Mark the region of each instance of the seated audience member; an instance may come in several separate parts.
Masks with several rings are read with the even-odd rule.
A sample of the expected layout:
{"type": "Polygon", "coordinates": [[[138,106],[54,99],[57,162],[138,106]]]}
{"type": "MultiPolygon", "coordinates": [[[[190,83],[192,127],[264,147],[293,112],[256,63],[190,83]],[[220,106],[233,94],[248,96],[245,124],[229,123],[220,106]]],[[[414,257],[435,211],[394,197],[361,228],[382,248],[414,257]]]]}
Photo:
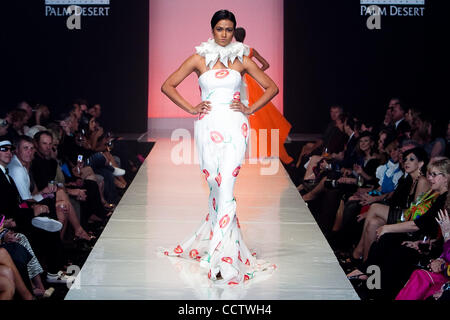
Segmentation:
{"type": "Polygon", "coordinates": [[[399,141],[395,139],[394,138],[393,132],[386,129],[384,129],[378,133],[378,142],[377,146],[378,152],[380,156],[380,161],[383,162],[387,162],[389,158],[389,152],[386,152],[386,148],[390,143],[394,141],[399,141]]]}
{"type": "MultiPolygon", "coordinates": [[[[447,210],[439,211],[437,220],[440,226],[444,241],[443,252],[439,258],[429,261],[428,270],[424,269],[416,269],[413,273],[403,289],[399,293],[396,298],[396,300],[424,300],[439,293],[445,284],[450,281],[450,221],[447,210]]],[[[417,242],[412,242],[408,244],[408,246],[420,252],[419,243],[417,242]]]]}
{"type": "Polygon", "coordinates": [[[357,130],[356,123],[351,117],[347,117],[347,118],[344,124],[344,131],[348,138],[347,142],[346,142],[344,150],[343,159],[339,163],[340,168],[352,168],[354,163],[356,163],[357,159],[356,148],[359,137],[359,131],[357,130]]]}
{"type": "Polygon", "coordinates": [[[14,109],[8,113],[8,120],[10,124],[9,128],[8,129],[8,138],[12,141],[13,141],[26,132],[28,128],[25,125],[28,120],[27,114],[26,111],[19,109],[14,109]]]}
{"type": "Polygon", "coordinates": [[[377,202],[383,202],[391,197],[398,183],[399,179],[404,175],[399,163],[399,153],[398,142],[396,140],[386,147],[386,152],[389,152],[390,156],[388,162],[376,168],[376,176],[378,188],[370,190],[369,191],[365,188],[358,189],[356,193],[349,198],[346,203],[342,198],[333,229],[335,232],[341,230],[342,224],[347,225],[349,219],[353,219],[361,210],[364,207],[377,202]],[[343,220],[345,214],[345,223],[343,220]]]}
{"type": "MultiPolygon", "coordinates": [[[[332,168],[334,163],[334,170],[336,170],[336,165],[339,165],[339,161],[343,160],[344,154],[344,150],[348,137],[344,132],[345,117],[341,114],[336,120],[336,126],[333,135],[328,144],[329,149],[326,147],[323,154],[319,156],[315,155],[310,157],[307,165],[307,169],[303,179],[308,185],[310,180],[315,180],[316,182],[313,187],[308,190],[303,196],[304,201],[310,201],[315,199],[324,189],[324,184],[327,178],[325,174],[320,176],[316,173],[322,171],[325,173],[320,167],[325,165],[328,168],[332,168]]],[[[299,185],[298,190],[302,189],[299,185]]]]}
{"type": "Polygon", "coordinates": [[[427,152],[431,158],[444,156],[446,151],[446,137],[448,126],[448,119],[436,119],[431,121],[430,125],[431,127],[429,133],[430,138],[428,143],[425,143],[424,148],[427,152]]]}
{"type": "Polygon", "coordinates": [[[410,133],[411,129],[408,123],[405,119],[405,114],[407,110],[405,108],[402,102],[399,98],[392,98],[391,101],[393,106],[392,113],[392,121],[394,124],[394,132],[396,139],[403,139],[408,138],[410,133]]]}
{"type": "MultiPolygon", "coordinates": [[[[49,297],[53,290],[49,290],[46,292],[40,276],[43,272],[43,269],[38,260],[28,240],[25,235],[20,233],[16,233],[10,230],[3,228],[2,224],[0,224],[0,232],[4,232],[0,240],[0,245],[8,244],[9,249],[17,250],[17,245],[14,248],[14,244],[18,244],[28,251],[28,254],[24,253],[26,257],[31,257],[27,263],[27,273],[23,270],[24,276],[28,275],[32,285],[33,289],[33,294],[38,297],[49,297]]],[[[17,255],[17,252],[13,252],[13,255],[17,255]]]]}
{"type": "Polygon", "coordinates": [[[7,166],[11,162],[13,145],[7,140],[0,140],[0,184],[2,191],[0,194],[0,212],[5,215],[4,227],[19,233],[23,234],[28,238],[38,257],[44,257],[47,263],[47,282],[67,282],[68,278],[62,274],[60,270],[64,263],[62,255],[62,244],[59,235],[59,231],[62,227],[62,223],[44,216],[50,212],[47,206],[35,203],[30,203],[22,201],[13,179],[7,173],[7,166]]]}
{"type": "Polygon", "coordinates": [[[51,115],[48,106],[40,104],[37,104],[36,106],[35,119],[35,125],[38,125],[46,127],[50,122],[51,121],[50,118],[51,115]]]}
{"type": "Polygon", "coordinates": [[[8,120],[0,118],[0,138],[3,137],[5,137],[8,133],[9,124],[8,120]]]}
{"type": "Polygon", "coordinates": [[[417,108],[409,108],[407,112],[405,114],[405,119],[408,123],[411,129],[410,134],[410,138],[413,139],[414,139],[414,134],[417,128],[417,124],[416,119],[421,113],[421,111],[417,108]]]}
{"type": "MultiPolygon", "coordinates": [[[[392,208],[408,208],[408,196],[411,192],[411,187],[413,182],[410,175],[404,174],[398,181],[395,189],[392,195],[382,196],[366,196],[367,199],[362,201],[356,200],[350,200],[340,204],[336,214],[336,220],[333,228],[334,234],[331,242],[334,247],[339,247],[340,250],[345,250],[339,255],[347,256],[346,249],[350,247],[355,246],[359,243],[361,237],[365,215],[367,211],[367,205],[373,206],[368,202],[375,204],[374,209],[380,204],[384,204],[390,207],[390,210],[395,210],[392,208]],[[384,201],[379,202],[380,198],[384,198],[384,201]]],[[[414,148],[418,147],[418,143],[412,140],[403,140],[398,157],[400,166],[404,173],[403,153],[414,148]]],[[[354,261],[359,262],[360,256],[354,256],[350,255],[354,261]]],[[[365,192],[369,190],[363,188],[360,193],[365,192]]]]}
{"type": "MultiPolygon", "coordinates": [[[[50,182],[55,181],[57,174],[58,162],[52,157],[53,137],[49,131],[41,131],[35,135],[35,145],[37,146],[37,150],[31,163],[30,171],[31,171],[33,179],[38,190],[42,190],[46,188],[50,182]]],[[[67,221],[71,224],[75,233],[75,238],[82,240],[91,240],[95,238],[93,236],[89,236],[80,223],[80,221],[76,214],[75,210],[69,200],[68,195],[74,196],[78,201],[86,201],[86,190],[82,189],[62,189],[57,190],[55,197],[58,205],[62,212],[56,211],[58,220],[64,225],[67,221]]],[[[65,227],[61,233],[62,238],[64,235],[65,227]]]]}
{"type": "Polygon", "coordinates": [[[405,159],[404,166],[405,172],[412,178],[412,184],[409,190],[406,203],[401,207],[398,206],[394,207],[376,203],[371,205],[365,216],[365,221],[361,238],[357,246],[353,252],[353,256],[356,260],[362,258],[366,261],[371,245],[376,239],[376,230],[380,227],[386,224],[392,224],[401,221],[405,209],[410,208],[415,205],[418,200],[429,190],[430,186],[425,177],[421,174],[422,168],[426,166],[428,159],[425,151],[420,148],[414,148],[405,152],[404,159],[405,159]]]}
{"type": "Polygon", "coordinates": [[[388,104],[388,106],[386,110],[382,124],[377,127],[378,131],[377,129],[378,132],[385,131],[392,132],[394,129],[394,124],[392,120],[392,111],[395,105],[396,101],[397,100],[391,99],[388,104]]]}
{"type": "Polygon", "coordinates": [[[33,109],[28,102],[24,101],[22,101],[17,104],[17,109],[20,109],[25,111],[27,115],[27,121],[26,126],[31,127],[35,125],[36,124],[35,119],[33,112],[34,112],[33,109]]]}
{"type": "Polygon", "coordinates": [[[96,103],[89,107],[88,109],[88,113],[92,116],[98,121],[101,115],[101,105],[97,103],[96,103]]]}
{"type": "MultiPolygon", "coordinates": [[[[419,198],[417,202],[405,211],[403,222],[382,225],[376,231],[377,241],[372,244],[367,260],[362,265],[360,269],[356,269],[347,276],[351,278],[367,279],[362,270],[371,265],[376,265],[380,267],[381,289],[369,293],[375,297],[393,299],[405,284],[422,259],[421,253],[413,248],[415,242],[427,239],[436,239],[439,233],[439,226],[436,219],[440,210],[444,208],[448,195],[448,186],[450,179],[450,162],[448,158],[433,160],[428,164],[427,177],[432,188],[419,198]]],[[[429,257],[433,258],[437,250],[432,250],[429,257]]],[[[438,247],[438,252],[442,254],[442,247],[438,247]]]]}
{"type": "Polygon", "coordinates": [[[16,292],[23,300],[33,300],[33,296],[25,284],[14,262],[6,249],[0,247],[0,300],[12,300],[16,292]]]}
{"type": "MultiPolygon", "coordinates": [[[[115,177],[124,175],[125,171],[117,167],[111,166],[105,154],[91,149],[92,147],[86,136],[89,134],[89,123],[95,123],[89,120],[87,125],[77,133],[78,124],[70,114],[60,115],[60,123],[65,133],[60,144],[60,157],[69,165],[72,174],[87,180],[82,168],[77,165],[77,160],[79,155],[83,155],[83,161],[79,164],[84,168],[90,167],[96,174],[101,176],[104,190],[101,194],[106,199],[103,200],[105,207],[110,207],[110,204],[116,203],[118,199],[118,194],[115,183],[115,177]],[[80,170],[80,174],[75,171],[80,170]],[[85,134],[81,133],[83,129],[85,134]]],[[[91,115],[87,115],[86,119],[93,119],[91,115]]],[[[96,180],[95,176],[90,180],[96,180]]]]}
{"type": "Polygon", "coordinates": [[[25,210],[20,211],[19,209],[28,209],[26,204],[20,208],[19,205],[23,202],[18,191],[13,179],[8,174],[8,166],[12,159],[14,147],[9,140],[0,140],[0,184],[2,188],[2,192],[0,194],[4,201],[0,201],[0,207],[3,209],[2,212],[14,219],[19,228],[26,230],[30,227],[31,224],[36,225],[48,231],[59,231],[62,227],[60,223],[54,220],[39,216],[49,211],[48,207],[44,205],[33,206],[34,212],[25,210]]]}
{"type": "Polygon", "coordinates": [[[449,157],[450,159],[450,120],[447,126],[446,141],[446,157],[449,157]]]}
{"type": "Polygon", "coordinates": [[[302,161],[304,161],[303,157],[309,157],[314,154],[322,154],[324,148],[326,148],[336,128],[336,121],[339,117],[339,116],[343,114],[343,108],[340,106],[334,105],[330,107],[330,116],[331,120],[326,129],[322,137],[313,143],[308,143],[304,145],[301,151],[299,158],[295,167],[299,168],[302,161]]]}
{"type": "Polygon", "coordinates": [[[358,185],[360,187],[364,185],[371,185],[373,186],[377,184],[375,173],[380,163],[379,155],[376,151],[375,141],[372,133],[366,131],[361,133],[358,140],[358,144],[356,148],[357,154],[358,154],[356,162],[353,166],[353,172],[346,171],[345,175],[337,180],[337,183],[342,184],[358,185]],[[358,184],[358,178],[363,181],[358,184]]]}

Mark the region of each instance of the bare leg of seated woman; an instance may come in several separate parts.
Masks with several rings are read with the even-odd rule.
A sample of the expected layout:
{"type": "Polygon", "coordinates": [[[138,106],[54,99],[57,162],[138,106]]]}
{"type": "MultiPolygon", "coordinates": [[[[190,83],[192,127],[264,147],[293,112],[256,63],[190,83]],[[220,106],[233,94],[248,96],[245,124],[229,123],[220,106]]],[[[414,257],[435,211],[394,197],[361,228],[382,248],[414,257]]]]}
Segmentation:
{"type": "Polygon", "coordinates": [[[304,181],[305,180],[315,179],[315,175],[313,169],[317,166],[318,162],[323,158],[320,156],[315,155],[310,158],[304,177],[304,181]]]}
{"type": "Polygon", "coordinates": [[[337,211],[336,216],[335,222],[332,229],[333,232],[336,232],[340,230],[342,226],[343,217],[344,207],[345,205],[343,200],[340,200],[340,203],[337,211]]]}
{"type": "MultiPolygon", "coordinates": [[[[80,239],[87,240],[91,240],[92,238],[83,228],[81,225],[75,210],[72,205],[67,195],[62,189],[57,192],[57,210],[56,210],[58,217],[58,221],[61,217],[62,219],[61,214],[65,214],[67,219],[73,227],[75,233],[75,237],[80,239]],[[61,204],[64,204],[64,209],[62,209],[61,204]]],[[[61,237],[63,237],[63,232],[61,232],[61,237]]]]}
{"type": "Polygon", "coordinates": [[[316,187],[312,190],[303,196],[303,200],[305,201],[309,201],[313,200],[325,189],[325,185],[326,177],[323,177],[322,179],[316,187]]]}
{"type": "Polygon", "coordinates": [[[299,167],[302,160],[303,156],[313,151],[313,149],[314,143],[310,142],[308,142],[303,146],[297,162],[296,165],[297,169],[299,167]]]}
{"type": "Polygon", "coordinates": [[[388,216],[389,212],[389,206],[384,205],[375,203],[371,205],[367,213],[363,229],[362,235],[360,241],[356,247],[353,252],[353,258],[358,259],[363,257],[364,261],[367,259],[370,248],[372,244],[376,239],[376,230],[387,223],[388,216]]]}
{"type": "Polygon", "coordinates": [[[4,266],[9,268],[11,271],[13,275],[14,280],[14,285],[16,290],[22,299],[27,300],[32,300],[33,298],[32,294],[30,293],[22,279],[21,276],[14,263],[6,249],[2,248],[0,248],[0,266],[4,266]]]}
{"type": "Polygon", "coordinates": [[[12,270],[6,266],[0,265],[0,301],[3,300],[12,300],[15,292],[14,277],[12,270]]]}

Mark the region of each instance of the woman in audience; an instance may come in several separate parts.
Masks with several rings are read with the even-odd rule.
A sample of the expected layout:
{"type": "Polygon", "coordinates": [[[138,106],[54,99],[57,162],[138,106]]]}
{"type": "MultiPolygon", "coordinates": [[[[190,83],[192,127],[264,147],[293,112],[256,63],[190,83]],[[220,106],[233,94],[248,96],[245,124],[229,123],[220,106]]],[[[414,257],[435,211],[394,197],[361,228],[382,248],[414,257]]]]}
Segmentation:
{"type": "MultiPolygon", "coordinates": [[[[371,247],[367,260],[362,264],[361,268],[355,270],[349,274],[349,278],[358,278],[362,280],[367,279],[367,275],[360,271],[372,265],[380,266],[381,274],[381,289],[373,292],[374,295],[390,299],[395,297],[406,282],[423,257],[420,252],[411,247],[422,238],[422,243],[428,243],[425,239],[435,239],[439,233],[439,225],[436,220],[440,210],[444,208],[448,195],[448,189],[450,178],[450,161],[447,157],[442,159],[434,160],[428,165],[427,178],[431,185],[431,191],[419,198],[423,201],[418,201],[405,212],[405,218],[404,222],[390,224],[379,227],[376,231],[377,240],[371,247]],[[434,197],[434,201],[428,201],[429,197],[434,197]]],[[[435,248],[428,253],[431,258],[436,252],[435,248]]],[[[442,253],[442,248],[438,247],[440,252],[438,254],[442,253]]]]}
{"type": "Polygon", "coordinates": [[[28,128],[24,126],[28,120],[27,112],[21,109],[16,109],[9,112],[8,117],[10,124],[8,134],[10,138],[11,138],[13,142],[18,136],[23,135],[28,128]]]}
{"type": "Polygon", "coordinates": [[[428,161],[427,156],[424,150],[420,148],[414,148],[406,152],[404,156],[405,161],[404,166],[405,171],[412,179],[412,184],[409,190],[408,196],[404,207],[394,207],[376,203],[371,206],[366,215],[363,231],[361,238],[353,253],[353,258],[366,260],[367,258],[370,247],[376,238],[376,230],[382,225],[395,223],[400,220],[404,209],[409,207],[418,197],[430,188],[426,178],[422,175],[421,171],[428,161]]]}
{"type": "Polygon", "coordinates": [[[3,282],[3,294],[5,298],[11,299],[11,292],[14,296],[14,291],[24,300],[33,300],[33,296],[27,288],[21,276],[9,254],[6,249],[0,247],[0,283],[3,282]]]}
{"type": "Polygon", "coordinates": [[[440,118],[436,120],[431,120],[429,132],[428,132],[430,137],[429,142],[424,145],[424,148],[432,159],[434,157],[445,156],[446,146],[446,133],[448,125],[448,120],[446,119],[441,120],[440,118]]]}
{"type": "Polygon", "coordinates": [[[353,167],[353,172],[348,171],[343,174],[345,175],[336,181],[340,184],[344,184],[357,185],[360,187],[363,185],[376,185],[376,178],[375,176],[376,170],[380,163],[379,155],[376,151],[375,142],[372,133],[367,131],[365,131],[360,134],[358,143],[357,148],[358,155],[357,163],[353,167]],[[363,179],[364,183],[358,184],[357,176],[363,179]]]}
{"type": "Polygon", "coordinates": [[[349,198],[347,202],[342,199],[337,213],[333,231],[339,231],[343,225],[347,225],[350,219],[354,219],[359,214],[363,208],[375,203],[383,203],[392,196],[397,186],[399,180],[403,175],[399,162],[399,156],[400,150],[398,141],[395,140],[388,145],[385,150],[389,155],[389,160],[384,164],[380,166],[376,169],[376,177],[379,187],[375,189],[369,190],[365,188],[358,189],[356,193],[349,198]]]}
{"type": "MultiPolygon", "coordinates": [[[[406,285],[399,293],[396,298],[396,300],[424,300],[438,292],[450,279],[450,270],[449,266],[450,262],[450,221],[447,210],[441,210],[436,221],[439,223],[444,242],[442,255],[438,258],[430,261],[428,266],[428,270],[424,269],[418,269],[414,271],[406,285]]],[[[420,252],[420,250],[418,243],[411,243],[410,247],[420,252]]]]}

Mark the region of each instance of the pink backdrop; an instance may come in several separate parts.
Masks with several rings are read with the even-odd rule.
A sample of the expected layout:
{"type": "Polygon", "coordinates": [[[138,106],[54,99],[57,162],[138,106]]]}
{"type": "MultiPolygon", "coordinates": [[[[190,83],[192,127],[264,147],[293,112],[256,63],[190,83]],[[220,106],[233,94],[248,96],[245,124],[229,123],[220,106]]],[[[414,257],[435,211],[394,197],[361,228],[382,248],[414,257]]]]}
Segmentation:
{"type": "MultiPolygon", "coordinates": [[[[215,12],[222,9],[230,10],[235,14],[238,26],[244,27],[247,32],[245,43],[254,48],[268,61],[271,66],[266,72],[278,85],[280,92],[273,102],[282,113],[283,106],[283,1],[277,0],[229,0],[225,2],[217,0],[150,0],[149,64],[149,85],[148,118],[168,118],[191,117],[187,113],[180,109],[161,93],[160,88],[163,82],[184,60],[195,52],[194,47],[211,37],[210,19],[215,12]]],[[[179,92],[192,104],[200,103],[200,97],[196,74],[191,74],[178,88],[179,92]]]]}

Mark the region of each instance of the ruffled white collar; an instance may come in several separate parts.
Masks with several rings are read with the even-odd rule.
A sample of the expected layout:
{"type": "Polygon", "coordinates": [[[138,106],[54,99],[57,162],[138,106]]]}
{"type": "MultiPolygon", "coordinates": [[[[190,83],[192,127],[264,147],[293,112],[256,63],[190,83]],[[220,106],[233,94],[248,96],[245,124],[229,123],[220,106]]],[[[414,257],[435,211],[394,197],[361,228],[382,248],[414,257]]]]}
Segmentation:
{"type": "Polygon", "coordinates": [[[210,38],[207,42],[203,42],[198,46],[195,47],[196,53],[206,58],[205,59],[206,64],[211,70],[218,60],[219,60],[226,66],[228,67],[228,61],[234,62],[237,57],[242,63],[244,55],[248,56],[250,52],[250,48],[242,43],[240,42],[233,42],[224,47],[217,44],[214,40],[210,38]]]}

